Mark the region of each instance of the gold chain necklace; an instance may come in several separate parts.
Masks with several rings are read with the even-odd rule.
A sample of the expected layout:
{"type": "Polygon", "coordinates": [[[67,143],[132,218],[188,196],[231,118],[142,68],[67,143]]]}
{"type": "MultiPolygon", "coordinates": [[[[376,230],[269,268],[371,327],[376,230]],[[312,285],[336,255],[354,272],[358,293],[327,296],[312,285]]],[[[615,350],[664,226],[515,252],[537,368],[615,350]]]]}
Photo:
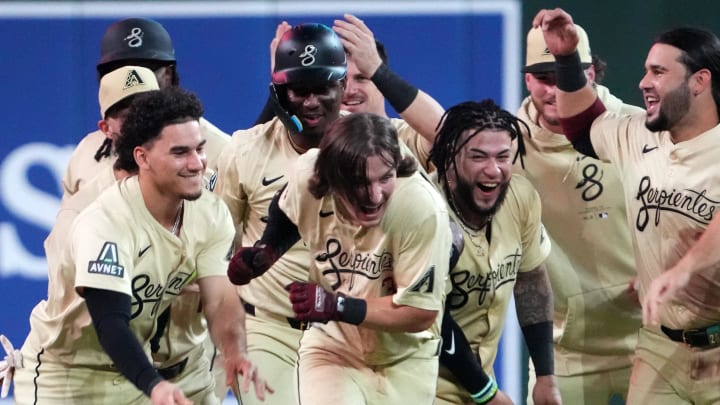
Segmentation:
{"type": "Polygon", "coordinates": [[[183,202],[182,200],[180,209],[179,209],[172,227],[171,233],[174,235],[178,236],[179,227],[182,216],[182,215],[184,208],[184,200],[183,202]]]}
{"type": "Polygon", "coordinates": [[[491,238],[491,224],[492,216],[488,216],[484,223],[479,228],[475,229],[470,226],[457,208],[451,195],[448,200],[450,206],[457,217],[460,225],[467,235],[470,242],[477,250],[477,256],[485,256],[485,245],[482,241],[478,242],[474,239],[480,236],[481,231],[485,228],[485,238],[488,246],[491,238]]]}

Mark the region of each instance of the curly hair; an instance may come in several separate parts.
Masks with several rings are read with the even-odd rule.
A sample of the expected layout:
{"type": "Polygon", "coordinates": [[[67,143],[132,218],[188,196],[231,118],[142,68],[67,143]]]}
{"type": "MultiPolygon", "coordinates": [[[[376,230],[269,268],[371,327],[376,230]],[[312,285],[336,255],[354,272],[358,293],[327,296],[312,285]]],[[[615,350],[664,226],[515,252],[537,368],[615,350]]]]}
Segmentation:
{"type": "Polygon", "coordinates": [[[131,104],[127,117],[121,129],[121,135],[117,141],[115,147],[118,157],[114,167],[131,172],[137,171],[138,166],[134,158],[133,150],[138,146],[145,145],[154,141],[166,126],[200,119],[203,113],[202,105],[196,95],[178,87],[172,87],[138,94],[131,104]]]}
{"type": "Polygon", "coordinates": [[[398,177],[408,177],[417,170],[417,163],[413,156],[403,157],[399,143],[396,130],[388,119],[371,113],[355,113],[340,118],[329,126],[319,146],[320,151],[315,164],[314,175],[309,182],[309,189],[312,195],[318,199],[332,191],[347,197],[351,200],[368,198],[367,184],[367,159],[372,156],[379,156],[388,166],[396,169],[398,177]]]}
{"type": "Polygon", "coordinates": [[[450,192],[447,182],[447,170],[457,170],[455,159],[460,150],[475,136],[480,132],[486,129],[507,131],[512,141],[518,139],[518,149],[513,161],[514,163],[519,155],[521,159],[525,154],[525,149],[521,133],[522,126],[529,132],[529,128],[525,122],[497,105],[490,98],[479,102],[469,101],[458,104],[448,109],[438,124],[437,135],[428,159],[437,169],[439,179],[443,182],[443,186],[446,193],[450,192]],[[462,135],[468,130],[475,130],[463,140],[462,135]]]}

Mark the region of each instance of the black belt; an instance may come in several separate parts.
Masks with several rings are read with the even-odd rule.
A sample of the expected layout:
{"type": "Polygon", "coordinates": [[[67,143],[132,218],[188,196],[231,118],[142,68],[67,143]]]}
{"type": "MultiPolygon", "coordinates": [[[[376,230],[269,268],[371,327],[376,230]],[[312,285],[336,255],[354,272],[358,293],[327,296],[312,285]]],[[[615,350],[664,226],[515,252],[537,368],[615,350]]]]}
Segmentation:
{"type": "Polygon", "coordinates": [[[716,324],[705,328],[699,329],[677,330],[661,326],[661,329],[671,340],[684,343],[692,347],[704,348],[708,348],[720,346],[720,324],[716,324]]]}
{"type": "MultiPolygon", "coordinates": [[[[308,328],[308,322],[302,321],[295,318],[283,317],[287,322],[291,328],[299,330],[304,330],[308,328]]],[[[247,303],[243,303],[247,315],[255,316],[255,309],[254,305],[247,303]]]]}
{"type": "Polygon", "coordinates": [[[157,369],[158,373],[166,380],[170,380],[176,377],[181,374],[184,370],[188,361],[187,357],[183,359],[183,360],[176,364],[162,369],[157,369]]]}

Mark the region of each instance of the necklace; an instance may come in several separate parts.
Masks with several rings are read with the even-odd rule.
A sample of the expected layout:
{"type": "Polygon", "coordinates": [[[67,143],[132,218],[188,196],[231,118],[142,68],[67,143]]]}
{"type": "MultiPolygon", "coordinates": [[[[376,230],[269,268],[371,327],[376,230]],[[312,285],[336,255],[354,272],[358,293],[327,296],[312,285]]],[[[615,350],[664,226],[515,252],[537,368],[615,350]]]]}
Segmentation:
{"type": "Polygon", "coordinates": [[[181,219],[184,208],[184,202],[185,201],[181,202],[181,206],[176,216],[171,232],[172,234],[177,236],[178,234],[181,219]]]}
{"type": "Polygon", "coordinates": [[[482,225],[478,228],[474,228],[470,226],[461,214],[455,205],[452,197],[448,197],[448,201],[450,206],[458,219],[458,223],[467,235],[469,241],[476,249],[476,253],[479,257],[485,255],[486,245],[482,240],[478,242],[476,239],[480,237],[481,232],[485,227],[485,240],[488,246],[491,239],[492,227],[491,223],[492,219],[492,215],[488,216],[482,225]]]}

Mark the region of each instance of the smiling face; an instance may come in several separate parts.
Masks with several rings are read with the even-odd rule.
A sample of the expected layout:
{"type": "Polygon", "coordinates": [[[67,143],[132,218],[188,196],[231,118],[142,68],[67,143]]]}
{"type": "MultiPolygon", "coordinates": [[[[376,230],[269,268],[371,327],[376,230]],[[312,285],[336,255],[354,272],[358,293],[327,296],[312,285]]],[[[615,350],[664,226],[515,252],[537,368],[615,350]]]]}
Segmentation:
{"type": "MultiPolygon", "coordinates": [[[[553,70],[547,72],[525,73],[525,79],[526,87],[530,95],[530,99],[538,113],[538,124],[542,127],[554,133],[563,133],[558,114],[556,100],[556,74],[553,70]]],[[[584,71],[588,82],[594,83],[595,77],[595,71],[592,66],[584,71]]]]}
{"type": "Polygon", "coordinates": [[[343,83],[339,81],[334,81],[321,84],[310,85],[304,84],[291,84],[287,85],[287,95],[290,112],[298,117],[303,126],[302,134],[309,136],[320,138],[324,133],[328,125],[335,121],[339,116],[340,107],[343,94],[343,83]]]}
{"type": "Polygon", "coordinates": [[[639,84],[645,103],[646,113],[646,127],[652,131],[671,130],[682,122],[690,109],[691,99],[689,85],[689,77],[687,69],[680,61],[682,54],[681,50],[670,45],[660,43],[656,43],[650,50],[645,63],[646,72],[639,84]]]}
{"type": "Polygon", "coordinates": [[[149,180],[160,195],[173,196],[179,199],[195,200],[200,197],[203,189],[202,177],[207,164],[204,147],[206,142],[202,135],[198,121],[193,120],[182,123],[167,125],[161,132],[160,136],[142,146],[136,147],[134,153],[140,169],[141,177],[149,180]]]}
{"type": "Polygon", "coordinates": [[[487,217],[494,214],[502,203],[507,192],[511,177],[512,157],[511,137],[508,131],[486,129],[475,134],[475,129],[465,130],[462,136],[463,141],[471,136],[470,140],[464,145],[455,158],[455,168],[450,168],[447,173],[454,204],[461,214],[464,220],[469,221],[469,225],[482,226],[487,217]]]}
{"type": "Polygon", "coordinates": [[[342,103],[342,108],[347,111],[354,113],[361,112],[367,112],[385,116],[385,100],[382,94],[371,80],[360,73],[356,65],[349,57],[347,63],[347,68],[346,87],[342,103]]]}
{"type": "Polygon", "coordinates": [[[361,226],[368,227],[376,226],[380,223],[387,208],[387,204],[395,188],[397,177],[396,169],[388,165],[387,161],[376,155],[367,158],[366,166],[367,170],[366,184],[358,185],[354,193],[350,196],[339,193],[336,194],[336,201],[347,216],[351,223],[361,226]]]}

